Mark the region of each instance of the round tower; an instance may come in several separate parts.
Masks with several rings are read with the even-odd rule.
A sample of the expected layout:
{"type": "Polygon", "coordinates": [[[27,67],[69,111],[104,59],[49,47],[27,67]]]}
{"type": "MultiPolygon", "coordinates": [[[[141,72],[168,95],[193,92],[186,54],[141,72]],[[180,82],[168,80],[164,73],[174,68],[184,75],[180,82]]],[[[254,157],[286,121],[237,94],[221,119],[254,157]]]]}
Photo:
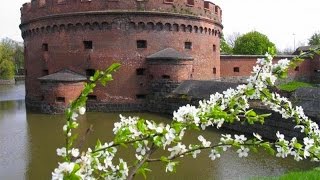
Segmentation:
{"type": "MultiPolygon", "coordinates": [[[[222,30],[221,18],[222,14],[220,7],[208,1],[199,0],[76,0],[33,0],[29,3],[25,3],[21,9],[21,23],[20,27],[25,45],[26,95],[26,100],[29,106],[43,101],[44,94],[39,93],[41,82],[39,78],[67,69],[84,76],[90,76],[98,69],[104,69],[114,62],[118,62],[123,65],[113,78],[116,79],[105,87],[97,87],[94,93],[88,99],[97,106],[102,103],[105,108],[109,104],[112,111],[116,110],[113,105],[117,107],[135,110],[140,108],[148,92],[151,71],[157,71],[158,66],[172,73],[171,77],[179,77],[179,81],[191,79],[198,80],[208,80],[220,77],[220,38],[222,30]],[[167,63],[156,66],[148,57],[169,48],[189,58],[174,65],[167,63]]],[[[163,74],[165,78],[169,78],[163,74]]]]}

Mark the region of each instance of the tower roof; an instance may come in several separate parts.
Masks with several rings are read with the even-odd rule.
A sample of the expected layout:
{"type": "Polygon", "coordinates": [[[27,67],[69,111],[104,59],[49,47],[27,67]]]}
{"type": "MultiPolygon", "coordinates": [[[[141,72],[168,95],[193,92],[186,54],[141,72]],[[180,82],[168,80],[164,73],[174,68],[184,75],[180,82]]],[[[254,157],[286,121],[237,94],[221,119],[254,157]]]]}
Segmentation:
{"type": "Polygon", "coordinates": [[[55,73],[38,78],[40,81],[55,82],[73,82],[86,81],[87,79],[87,77],[72,71],[68,69],[64,69],[55,73]]]}
{"type": "Polygon", "coordinates": [[[167,48],[160,51],[146,57],[147,60],[164,60],[162,59],[169,60],[192,60],[195,59],[191,56],[184,53],[179,52],[176,50],[172,48],[167,48]]]}

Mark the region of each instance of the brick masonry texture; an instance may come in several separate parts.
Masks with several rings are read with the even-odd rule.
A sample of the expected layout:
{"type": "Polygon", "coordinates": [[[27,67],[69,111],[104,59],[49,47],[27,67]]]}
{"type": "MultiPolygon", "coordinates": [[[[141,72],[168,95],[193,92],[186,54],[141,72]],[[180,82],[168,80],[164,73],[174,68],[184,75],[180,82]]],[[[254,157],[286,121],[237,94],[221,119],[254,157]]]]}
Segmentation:
{"type": "MultiPolygon", "coordinates": [[[[28,100],[48,102],[43,90],[40,94],[39,89],[43,89],[38,78],[66,68],[82,75],[89,75],[91,70],[104,69],[114,62],[120,62],[123,66],[114,76],[115,81],[111,82],[107,87],[98,86],[94,93],[96,103],[117,104],[135,104],[139,106],[145,102],[142,97],[150,93],[149,89],[150,81],[161,78],[168,78],[174,81],[179,81],[191,79],[202,80],[219,78],[220,54],[220,38],[222,30],[221,19],[221,11],[220,7],[202,0],[196,0],[193,5],[187,4],[187,0],[176,0],[172,3],[164,0],[143,1],[129,0],[110,1],[102,0],[83,1],[77,0],[32,0],[31,3],[25,3],[21,9],[21,29],[25,44],[26,98],[28,100]],[[189,55],[193,57],[193,61],[187,63],[165,64],[147,64],[146,57],[166,48],[171,48],[189,55]],[[136,44],[141,40],[146,41],[144,47],[140,48],[136,44]],[[191,47],[185,48],[185,42],[191,42],[191,47]],[[138,75],[138,69],[143,69],[144,72],[138,75]],[[217,69],[216,74],[211,73],[213,68],[217,69]]],[[[65,100],[70,100],[76,96],[68,92],[65,96],[65,100]]],[[[52,98],[56,98],[57,94],[51,94],[52,98]]]]}

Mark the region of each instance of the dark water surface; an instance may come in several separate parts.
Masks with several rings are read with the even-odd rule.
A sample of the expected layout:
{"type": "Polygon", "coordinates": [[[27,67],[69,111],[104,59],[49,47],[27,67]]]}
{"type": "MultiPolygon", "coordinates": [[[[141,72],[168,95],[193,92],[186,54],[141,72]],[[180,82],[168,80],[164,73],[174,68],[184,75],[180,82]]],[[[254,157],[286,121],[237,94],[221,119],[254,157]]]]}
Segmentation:
{"type": "MultiPolygon", "coordinates": [[[[27,179],[34,180],[51,179],[51,173],[57,165],[58,159],[56,155],[56,148],[63,146],[64,140],[62,134],[62,127],[64,123],[64,115],[46,115],[26,112],[24,98],[24,84],[19,84],[14,86],[0,86],[0,180],[14,180],[27,179]]],[[[148,177],[148,179],[188,179],[192,180],[197,179],[201,180],[212,179],[246,179],[256,176],[272,176],[279,175],[285,172],[293,170],[310,169],[316,165],[307,161],[297,163],[291,159],[281,159],[272,157],[263,152],[256,154],[250,153],[248,158],[239,158],[235,151],[229,151],[222,155],[222,158],[212,162],[208,157],[208,152],[203,152],[198,159],[187,158],[183,159],[177,169],[177,173],[173,174],[165,173],[165,167],[160,163],[155,163],[151,165],[153,171],[148,177]]],[[[92,123],[94,131],[88,137],[86,146],[94,144],[97,138],[103,141],[112,140],[112,133],[113,123],[118,120],[118,113],[88,113],[79,119],[81,124],[79,131],[81,135],[92,123]]],[[[168,118],[158,115],[147,113],[130,113],[130,115],[136,115],[162,122],[166,123],[170,122],[168,118]]],[[[207,138],[218,140],[221,132],[217,132],[213,130],[207,130],[203,135],[207,138]]],[[[198,132],[187,133],[187,140],[186,144],[196,141],[198,132]]],[[[131,154],[120,151],[121,157],[132,159],[131,154]]],[[[129,115],[127,112],[122,115],[129,115]]]]}

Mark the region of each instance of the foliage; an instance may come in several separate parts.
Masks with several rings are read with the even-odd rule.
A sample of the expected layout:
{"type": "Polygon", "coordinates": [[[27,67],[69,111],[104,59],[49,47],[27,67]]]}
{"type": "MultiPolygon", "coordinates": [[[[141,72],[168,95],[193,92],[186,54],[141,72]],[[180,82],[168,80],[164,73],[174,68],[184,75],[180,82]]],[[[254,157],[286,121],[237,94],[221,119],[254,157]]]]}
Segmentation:
{"type": "Polygon", "coordinates": [[[14,79],[15,69],[12,57],[13,57],[14,51],[11,49],[1,44],[0,45],[0,79],[14,79]]]}
{"type": "Polygon", "coordinates": [[[274,179],[283,180],[318,180],[320,176],[320,170],[319,168],[315,168],[315,169],[309,171],[303,172],[291,172],[277,178],[274,179]]]}
{"type": "Polygon", "coordinates": [[[221,54],[232,54],[233,49],[226,41],[223,35],[220,41],[220,48],[221,54]]]}
{"type": "Polygon", "coordinates": [[[8,38],[6,38],[1,41],[0,46],[0,78],[3,79],[13,79],[15,72],[16,72],[24,66],[24,62],[23,47],[17,42],[8,38]]]}
{"type": "Polygon", "coordinates": [[[252,31],[241,36],[235,41],[235,45],[233,51],[234,54],[249,55],[261,55],[268,51],[268,47],[269,49],[270,47],[275,48],[275,44],[270,41],[267,36],[256,31],[252,31]]]}
{"type": "Polygon", "coordinates": [[[320,33],[314,33],[310,38],[308,44],[311,45],[320,45],[320,33]]]}
{"type": "Polygon", "coordinates": [[[64,159],[52,174],[52,179],[133,179],[139,173],[144,176],[150,171],[148,164],[155,162],[164,163],[166,172],[175,172],[179,164],[179,158],[190,156],[196,158],[199,153],[206,152],[211,160],[219,159],[222,153],[232,148],[236,150],[239,157],[247,157],[250,152],[256,152],[260,149],[264,149],[271,154],[283,158],[291,156],[296,160],[310,159],[314,161],[320,161],[320,133],[318,125],[305,115],[302,108],[295,106],[286,98],[281,96],[275,92],[270,91],[269,88],[275,88],[275,80],[286,77],[288,68],[296,66],[302,59],[320,50],[310,51],[294,58],[290,61],[286,59],[280,60],[274,65],[272,61],[275,49],[270,49],[270,54],[266,54],[265,58],[258,59],[247,85],[240,85],[235,89],[229,89],[221,93],[212,94],[208,100],[200,101],[198,107],[189,105],[183,106],[173,113],[173,121],[169,124],[158,124],[153,121],[135,117],[125,117],[120,115],[120,121],[115,123],[113,131],[115,136],[113,141],[108,143],[102,143],[98,140],[96,146],[80,154],[80,150],[73,145],[77,135],[72,135],[72,130],[78,127],[77,119],[78,115],[84,114],[87,95],[92,92],[98,81],[103,85],[112,80],[112,73],[119,68],[119,64],[115,64],[104,71],[97,71],[87,84],[78,99],[71,103],[70,107],[66,112],[67,121],[63,128],[66,138],[65,147],[57,148],[57,154],[64,159]],[[212,142],[209,137],[198,136],[198,143],[192,144],[184,144],[184,135],[187,131],[194,130],[204,131],[208,127],[213,126],[219,128],[225,123],[230,124],[236,122],[252,124],[259,123],[263,124],[266,117],[271,114],[258,114],[250,107],[249,100],[259,100],[273,111],[280,113],[285,120],[293,120],[296,124],[295,128],[299,129],[306,136],[302,139],[293,138],[289,140],[279,130],[276,134],[277,140],[272,142],[263,139],[259,134],[253,133],[253,136],[223,134],[218,142],[212,142]],[[136,162],[127,162],[120,158],[116,158],[116,154],[119,148],[126,148],[129,146],[135,148],[136,162]],[[160,150],[166,151],[161,155],[155,152],[160,150]]]}
{"type": "Polygon", "coordinates": [[[298,88],[307,87],[313,87],[313,85],[309,83],[296,81],[293,81],[283,84],[278,85],[278,88],[281,90],[289,92],[292,92],[298,89],[298,88]]]}
{"type": "Polygon", "coordinates": [[[318,168],[314,168],[314,169],[307,171],[290,172],[278,177],[263,177],[253,178],[250,180],[318,180],[320,176],[320,169],[318,168]]]}

